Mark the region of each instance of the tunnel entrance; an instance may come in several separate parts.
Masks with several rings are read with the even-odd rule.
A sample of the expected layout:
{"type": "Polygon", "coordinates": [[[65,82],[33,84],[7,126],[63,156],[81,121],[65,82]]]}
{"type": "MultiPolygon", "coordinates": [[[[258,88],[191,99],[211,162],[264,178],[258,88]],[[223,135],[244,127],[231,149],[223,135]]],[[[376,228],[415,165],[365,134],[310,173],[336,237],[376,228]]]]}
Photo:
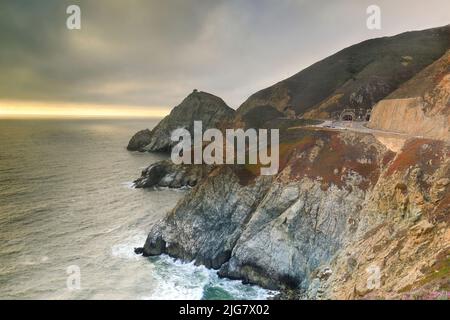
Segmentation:
{"type": "Polygon", "coordinates": [[[353,121],[353,119],[352,115],[344,115],[342,118],[343,121],[353,121]]]}
{"type": "Polygon", "coordinates": [[[340,120],[343,121],[355,121],[356,119],[356,114],[354,110],[350,109],[344,109],[340,116],[340,120]]]}
{"type": "Polygon", "coordinates": [[[357,121],[369,121],[371,116],[371,109],[367,109],[361,108],[357,110],[357,109],[346,108],[340,112],[334,112],[332,117],[340,121],[352,122],[357,121]]]}

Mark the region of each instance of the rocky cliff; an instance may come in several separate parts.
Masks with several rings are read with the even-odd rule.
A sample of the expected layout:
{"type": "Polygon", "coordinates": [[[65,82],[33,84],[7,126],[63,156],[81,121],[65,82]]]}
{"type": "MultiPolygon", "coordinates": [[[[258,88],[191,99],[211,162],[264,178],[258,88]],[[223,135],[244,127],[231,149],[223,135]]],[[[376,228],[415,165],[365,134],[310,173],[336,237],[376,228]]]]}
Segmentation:
{"type": "Polygon", "coordinates": [[[431,299],[444,298],[448,299],[449,283],[449,269],[450,231],[449,227],[450,209],[450,148],[448,144],[434,140],[414,139],[406,142],[404,147],[387,166],[370,196],[366,200],[358,218],[357,229],[353,236],[348,238],[342,250],[328,266],[333,271],[328,279],[318,279],[312,288],[323,297],[344,299],[377,298],[411,299],[418,298],[431,299]]]}
{"type": "Polygon", "coordinates": [[[449,221],[450,205],[449,201],[450,147],[444,143],[433,140],[410,140],[397,155],[388,149],[371,135],[358,133],[343,133],[315,130],[299,130],[297,138],[282,145],[283,170],[275,177],[257,177],[251,167],[217,167],[161,221],[152,228],[144,247],[144,255],[157,255],[163,253],[217,269],[222,276],[239,279],[266,287],[295,292],[295,297],[312,298],[343,298],[400,297],[418,289],[425,293],[445,290],[448,278],[449,221]],[[379,268],[381,275],[380,286],[366,287],[369,276],[366,269],[372,266],[379,268]]]}
{"type": "MultiPolygon", "coordinates": [[[[210,167],[178,166],[162,162],[147,168],[136,183],[142,187],[161,185],[195,185],[167,216],[152,227],[142,251],[145,256],[166,254],[217,269],[220,275],[269,288],[281,290],[281,298],[333,299],[432,298],[446,297],[449,289],[450,211],[450,144],[448,140],[438,139],[448,124],[437,120],[448,115],[448,63],[449,27],[445,27],[369,41],[345,50],[268,89],[254,95],[240,108],[232,126],[280,128],[280,170],[275,176],[259,176],[259,165],[226,165],[210,167]],[[424,117],[406,118],[421,134],[399,135],[378,131],[353,131],[313,126],[305,120],[280,118],[292,104],[298,113],[316,117],[325,115],[345,105],[369,106],[389,95],[389,99],[422,99],[420,105],[409,106],[424,113],[424,117]],[[430,117],[435,124],[433,131],[425,117],[430,117]]],[[[399,118],[408,116],[400,106],[390,110],[400,115],[389,116],[383,100],[375,109],[372,126],[408,133],[399,118]]]]}
{"type": "Polygon", "coordinates": [[[202,121],[204,131],[209,128],[216,128],[225,123],[232,120],[235,114],[235,110],[227,106],[225,102],[220,98],[208,93],[195,90],[191,94],[184,99],[181,104],[172,109],[171,113],[166,117],[152,130],[144,130],[137,133],[130,141],[128,146],[128,150],[133,151],[169,151],[175,143],[170,140],[170,136],[173,130],[180,128],[184,128],[189,130],[193,137],[193,127],[194,121],[202,121]]]}
{"type": "Polygon", "coordinates": [[[397,90],[386,98],[381,101],[374,107],[369,126],[372,128],[405,133],[450,141],[450,49],[444,56],[422,71],[412,79],[404,84],[397,90]]]}
{"type": "Polygon", "coordinates": [[[369,40],[345,49],[309,67],[287,79],[254,94],[238,108],[238,116],[243,117],[253,109],[262,108],[266,113],[268,107],[287,114],[290,109],[294,110],[297,114],[310,118],[328,119],[334,111],[341,111],[345,108],[369,108],[382,99],[397,89],[401,84],[410,79],[424,68],[438,59],[450,48],[450,25],[445,27],[405,33],[396,36],[369,40]]]}

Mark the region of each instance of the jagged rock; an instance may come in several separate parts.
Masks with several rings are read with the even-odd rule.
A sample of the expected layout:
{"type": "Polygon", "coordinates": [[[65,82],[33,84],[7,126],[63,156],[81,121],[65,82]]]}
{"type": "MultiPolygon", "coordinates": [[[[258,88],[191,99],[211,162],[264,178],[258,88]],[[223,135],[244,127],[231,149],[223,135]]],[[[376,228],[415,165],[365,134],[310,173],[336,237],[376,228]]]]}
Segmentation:
{"type": "Polygon", "coordinates": [[[346,233],[348,217],[353,216],[354,208],[364,200],[364,193],[356,188],[350,194],[344,189],[340,189],[334,186],[325,191],[321,187],[321,182],[303,179],[301,184],[295,183],[286,185],[278,184],[273,185],[255,211],[233,250],[230,261],[219,271],[224,276],[243,279],[271,288],[286,287],[290,288],[307,287],[309,283],[309,274],[323,263],[329,261],[342,244],[343,238],[346,233]]]}
{"type": "Polygon", "coordinates": [[[139,188],[166,187],[172,188],[193,187],[202,179],[207,176],[212,169],[212,166],[204,165],[177,165],[168,159],[163,161],[160,161],[151,165],[142,171],[141,177],[134,181],[134,187],[139,188]]]}

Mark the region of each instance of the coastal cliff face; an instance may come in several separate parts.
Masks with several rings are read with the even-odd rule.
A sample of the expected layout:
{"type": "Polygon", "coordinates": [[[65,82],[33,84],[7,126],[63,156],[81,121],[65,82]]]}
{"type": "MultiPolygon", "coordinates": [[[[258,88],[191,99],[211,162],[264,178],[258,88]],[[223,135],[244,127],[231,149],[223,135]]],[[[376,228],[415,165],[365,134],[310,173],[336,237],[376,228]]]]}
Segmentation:
{"type": "Polygon", "coordinates": [[[261,178],[249,185],[241,184],[239,177],[231,167],[221,167],[212,172],[209,177],[192,190],[190,194],[180,201],[172,212],[160,223],[154,226],[144,247],[144,255],[156,255],[164,253],[189,261],[195,260],[196,264],[202,264],[210,268],[218,269],[229,259],[236,242],[240,236],[254,209],[261,200],[270,185],[270,178],[261,178]]]}
{"type": "Polygon", "coordinates": [[[193,129],[194,121],[202,121],[203,129],[216,128],[220,125],[232,120],[235,114],[235,110],[227,106],[225,102],[220,98],[208,93],[195,90],[183,100],[181,104],[175,107],[168,116],[163,119],[151,132],[144,130],[136,134],[129,143],[128,150],[135,151],[170,151],[175,143],[170,139],[172,131],[179,128],[184,128],[190,131],[193,136],[193,129]]]}
{"type": "Polygon", "coordinates": [[[252,168],[217,167],[161,221],[152,228],[144,247],[144,255],[158,255],[163,253],[219,270],[220,275],[287,292],[293,290],[295,297],[310,298],[349,298],[400,297],[418,288],[426,294],[445,288],[447,278],[449,233],[448,222],[450,206],[449,200],[450,148],[445,143],[432,140],[410,140],[398,154],[392,152],[370,135],[355,133],[343,133],[315,131],[302,133],[302,138],[290,142],[290,155],[285,158],[282,170],[276,177],[259,177],[251,174],[252,168]],[[381,269],[382,281],[379,287],[367,288],[369,276],[366,269],[373,265],[381,269]]]}
{"type": "Polygon", "coordinates": [[[417,135],[430,138],[445,140],[450,140],[450,50],[445,55],[421,72],[415,77],[403,85],[397,90],[385,99],[381,101],[374,107],[369,125],[371,128],[417,135]]]}
{"type": "Polygon", "coordinates": [[[431,299],[448,298],[449,284],[449,268],[450,232],[449,224],[450,212],[450,147],[448,143],[432,140],[415,139],[407,141],[402,151],[391,162],[381,176],[377,186],[365,203],[360,215],[357,230],[353,237],[348,238],[343,249],[328,267],[334,271],[329,278],[321,281],[316,280],[316,288],[323,298],[345,299],[378,298],[408,299],[421,298],[431,299]]]}

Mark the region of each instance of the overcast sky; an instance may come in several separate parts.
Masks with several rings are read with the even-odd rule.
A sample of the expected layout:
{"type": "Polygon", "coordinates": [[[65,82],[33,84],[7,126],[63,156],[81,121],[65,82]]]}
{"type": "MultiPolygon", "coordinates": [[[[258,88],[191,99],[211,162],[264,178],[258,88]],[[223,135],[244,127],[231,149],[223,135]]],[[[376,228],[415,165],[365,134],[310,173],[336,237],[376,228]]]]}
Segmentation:
{"type": "Polygon", "coordinates": [[[56,102],[77,104],[81,103],[96,104],[156,107],[173,107],[195,88],[221,96],[230,106],[236,108],[251,94],[285,78],[345,47],[370,38],[450,24],[450,0],[369,0],[317,0],[313,1],[295,0],[97,0],[78,1],[54,0],[0,0],[0,99],[30,102],[56,102]],[[82,12],[82,30],[71,30],[66,29],[66,7],[71,4],[79,4],[82,12]],[[366,8],[371,4],[378,4],[382,10],[382,30],[368,30],[366,26],[366,8]]]}

